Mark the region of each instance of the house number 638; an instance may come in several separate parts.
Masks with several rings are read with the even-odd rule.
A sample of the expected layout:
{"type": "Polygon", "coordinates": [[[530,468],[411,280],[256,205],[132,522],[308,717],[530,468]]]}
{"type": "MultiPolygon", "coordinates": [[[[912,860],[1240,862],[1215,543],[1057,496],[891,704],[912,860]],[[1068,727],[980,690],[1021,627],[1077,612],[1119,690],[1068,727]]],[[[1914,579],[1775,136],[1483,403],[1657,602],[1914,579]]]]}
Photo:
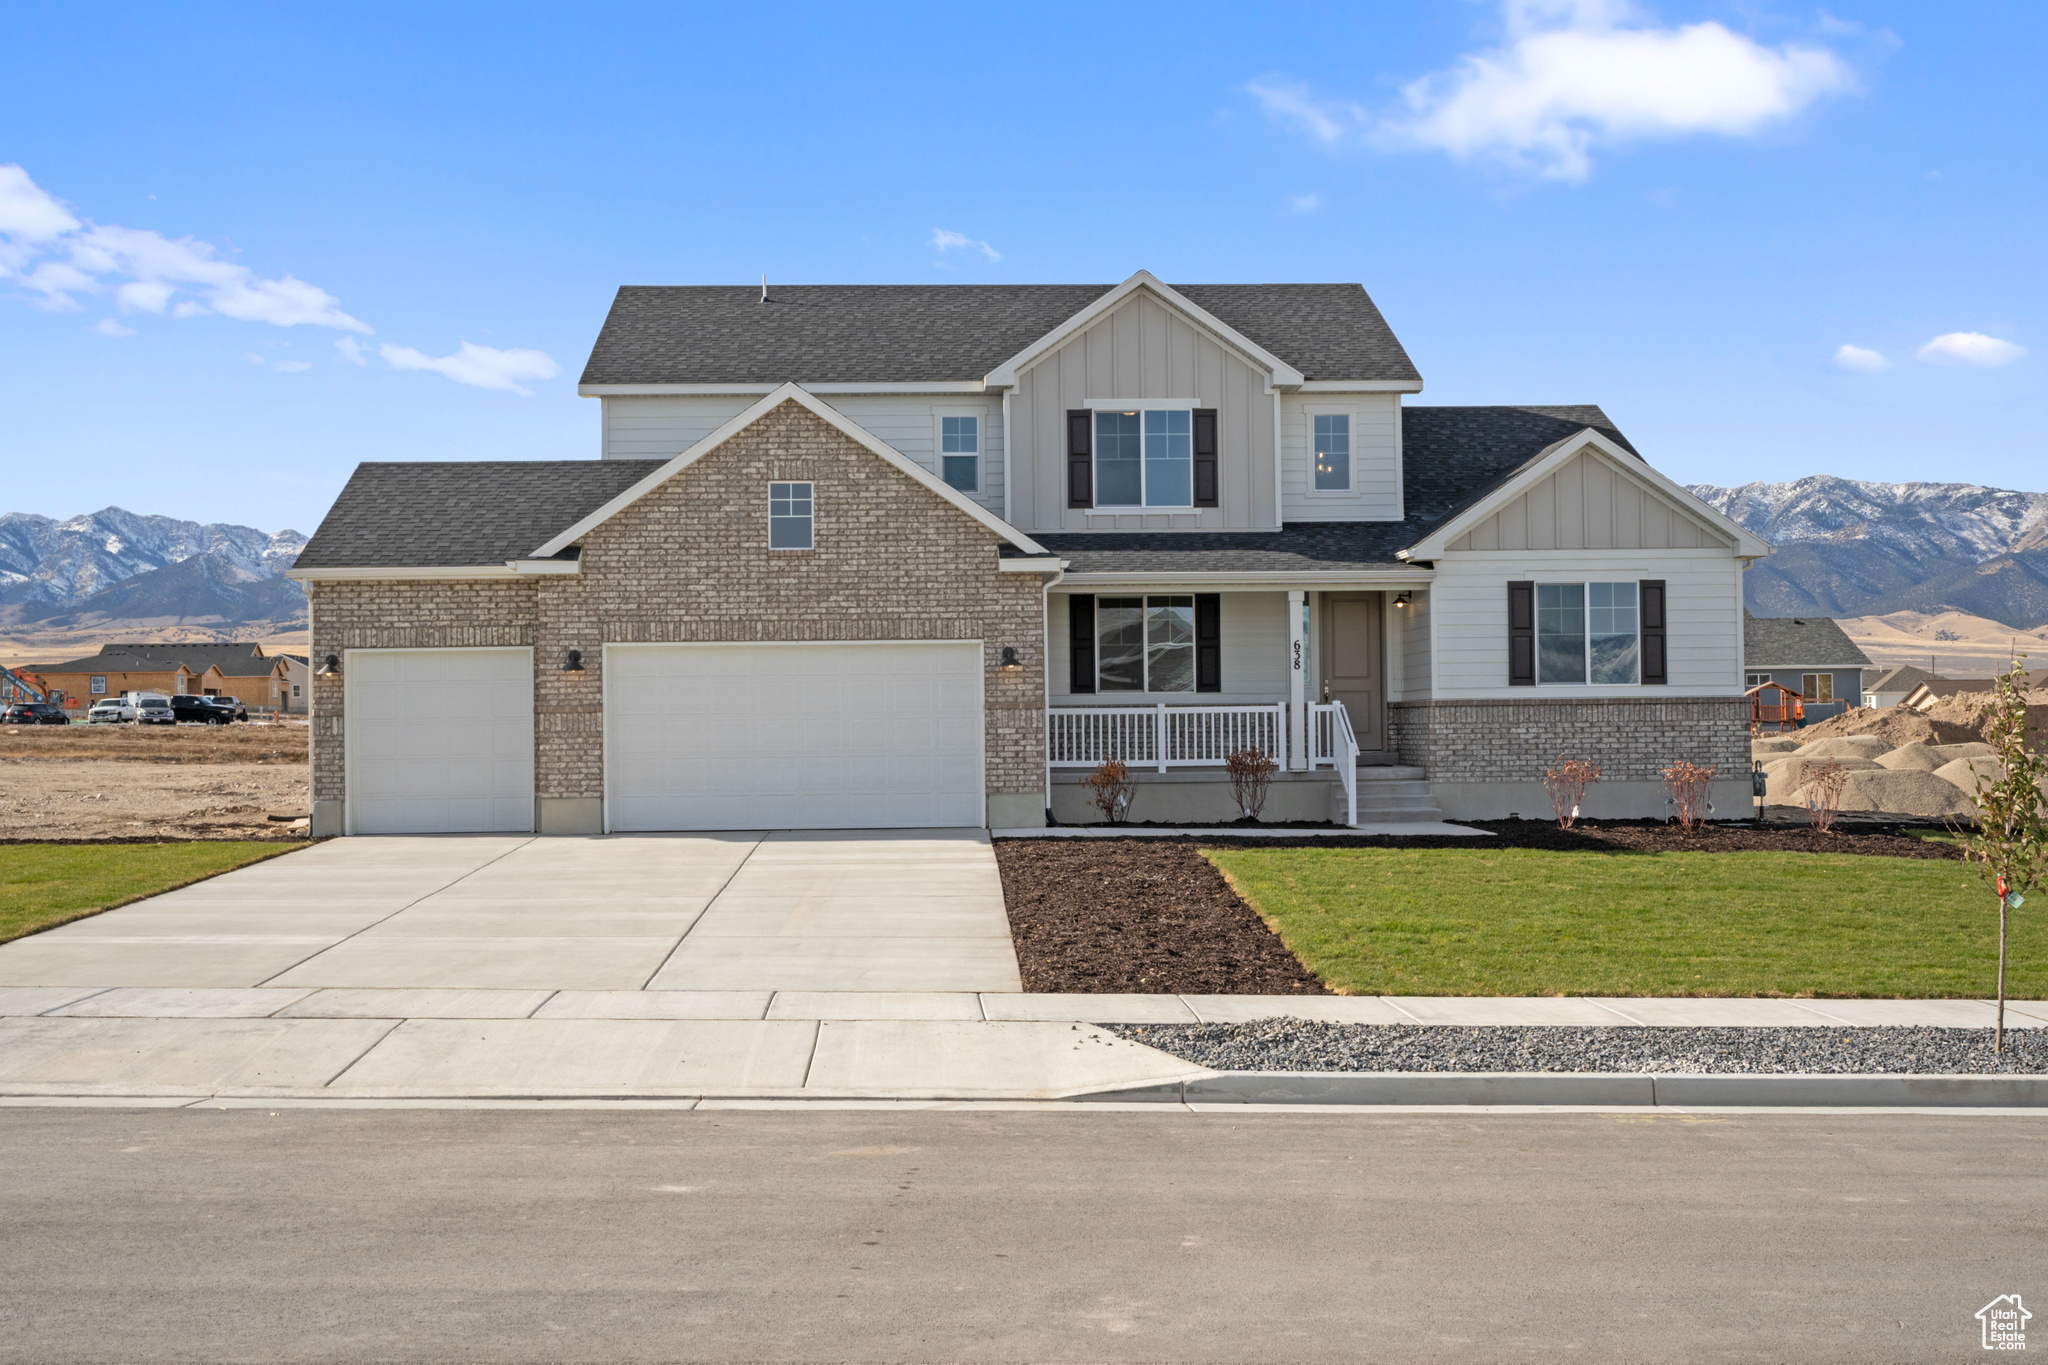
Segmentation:
{"type": "Polygon", "coordinates": [[[1292,667],[1294,671],[1301,671],[1303,664],[1303,650],[1302,643],[1298,640],[1292,643],[1292,667]]]}

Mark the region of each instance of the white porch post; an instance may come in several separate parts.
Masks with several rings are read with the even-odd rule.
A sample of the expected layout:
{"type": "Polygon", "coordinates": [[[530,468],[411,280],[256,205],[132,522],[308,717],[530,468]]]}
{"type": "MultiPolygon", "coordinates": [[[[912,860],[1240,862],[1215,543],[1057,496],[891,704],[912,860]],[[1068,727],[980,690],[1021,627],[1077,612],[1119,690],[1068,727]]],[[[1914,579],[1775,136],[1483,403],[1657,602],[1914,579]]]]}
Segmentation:
{"type": "Polygon", "coordinates": [[[1289,591],[1288,596],[1290,647],[1289,665],[1290,693],[1288,768],[1298,770],[1308,767],[1307,682],[1306,659],[1306,594],[1302,591],[1289,591]]]}

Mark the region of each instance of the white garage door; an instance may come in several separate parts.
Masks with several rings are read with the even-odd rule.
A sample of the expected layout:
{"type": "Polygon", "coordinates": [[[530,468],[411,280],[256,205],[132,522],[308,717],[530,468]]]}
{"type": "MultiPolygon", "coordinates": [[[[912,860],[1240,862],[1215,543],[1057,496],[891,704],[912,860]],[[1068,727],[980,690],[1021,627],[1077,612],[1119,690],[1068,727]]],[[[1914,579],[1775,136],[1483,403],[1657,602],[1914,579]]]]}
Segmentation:
{"type": "Polygon", "coordinates": [[[534,744],[532,654],[526,647],[435,650],[350,650],[344,663],[348,808],[351,833],[531,832],[534,818],[534,744]]]}
{"type": "Polygon", "coordinates": [[[982,650],[977,643],[866,643],[610,645],[605,655],[607,815],[614,830],[979,826],[983,819],[982,650]]]}

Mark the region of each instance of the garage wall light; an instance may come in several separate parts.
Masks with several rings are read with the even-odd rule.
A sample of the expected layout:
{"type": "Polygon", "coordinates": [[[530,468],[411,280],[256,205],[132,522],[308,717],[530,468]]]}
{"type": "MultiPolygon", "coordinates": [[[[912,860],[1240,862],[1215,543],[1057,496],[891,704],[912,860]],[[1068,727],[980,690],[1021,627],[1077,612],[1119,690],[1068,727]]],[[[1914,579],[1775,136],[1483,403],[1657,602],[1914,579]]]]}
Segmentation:
{"type": "Polygon", "coordinates": [[[1006,671],[1021,671],[1024,665],[1017,655],[1015,647],[1009,646],[1003,646],[998,667],[1006,671]]]}
{"type": "Polygon", "coordinates": [[[580,650],[570,649],[567,653],[566,660],[561,666],[561,671],[572,673],[579,673],[585,671],[580,650]]]}
{"type": "Polygon", "coordinates": [[[338,654],[331,653],[326,656],[318,672],[318,676],[332,678],[342,676],[342,671],[338,654]]]}

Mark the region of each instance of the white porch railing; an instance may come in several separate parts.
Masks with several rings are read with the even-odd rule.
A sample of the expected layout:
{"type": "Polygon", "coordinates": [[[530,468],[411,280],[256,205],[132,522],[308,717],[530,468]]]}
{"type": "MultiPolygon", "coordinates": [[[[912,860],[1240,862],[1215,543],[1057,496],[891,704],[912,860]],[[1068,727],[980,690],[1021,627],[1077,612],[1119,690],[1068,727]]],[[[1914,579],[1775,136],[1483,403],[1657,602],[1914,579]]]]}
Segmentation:
{"type": "Polygon", "coordinates": [[[1336,769],[1345,790],[1347,805],[1347,825],[1357,825],[1357,776],[1358,744],[1344,704],[1340,700],[1327,703],[1312,704],[1310,708],[1309,743],[1311,769],[1328,766],[1336,769]]]}
{"type": "Polygon", "coordinates": [[[1153,767],[1162,772],[1175,767],[1223,767],[1229,753],[1249,747],[1263,751],[1283,769],[1287,766],[1287,707],[1283,704],[1256,706],[1157,706],[1052,708],[1047,713],[1047,750],[1050,767],[1093,767],[1114,758],[1134,767],[1153,767]]]}

